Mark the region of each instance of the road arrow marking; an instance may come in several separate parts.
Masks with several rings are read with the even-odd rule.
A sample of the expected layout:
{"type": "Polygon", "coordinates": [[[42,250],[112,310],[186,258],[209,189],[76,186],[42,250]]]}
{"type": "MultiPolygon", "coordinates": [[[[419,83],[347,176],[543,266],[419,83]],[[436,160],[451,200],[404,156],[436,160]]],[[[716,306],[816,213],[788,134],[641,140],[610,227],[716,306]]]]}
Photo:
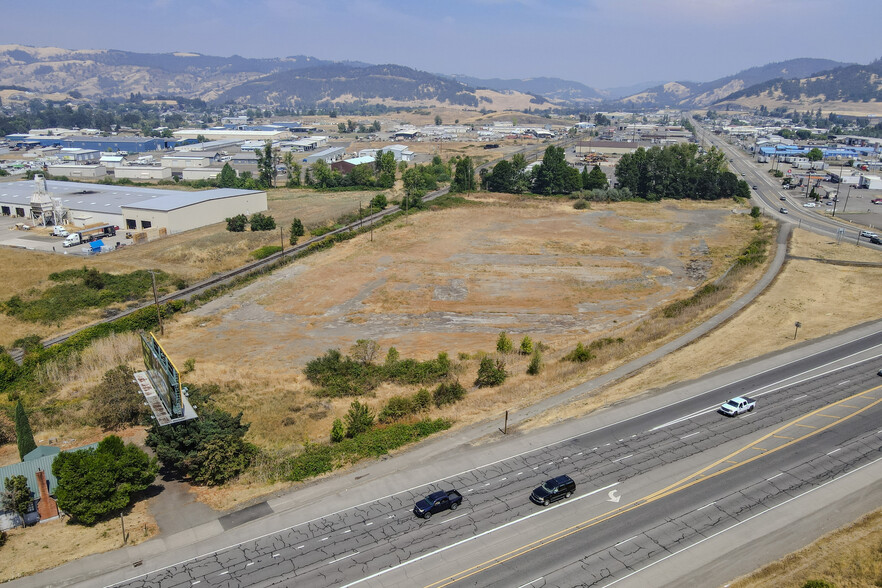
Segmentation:
{"type": "Polygon", "coordinates": [[[613,489],[608,492],[609,497],[608,501],[615,503],[619,503],[621,499],[621,495],[617,495],[617,490],[613,489]]]}

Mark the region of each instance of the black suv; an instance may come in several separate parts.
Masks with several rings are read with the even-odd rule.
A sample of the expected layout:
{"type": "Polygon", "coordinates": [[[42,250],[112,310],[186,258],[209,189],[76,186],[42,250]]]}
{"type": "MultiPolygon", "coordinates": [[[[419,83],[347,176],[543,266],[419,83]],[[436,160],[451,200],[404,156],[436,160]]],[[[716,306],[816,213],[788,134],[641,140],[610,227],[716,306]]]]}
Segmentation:
{"type": "Polygon", "coordinates": [[[547,481],[533,491],[530,498],[535,504],[547,505],[551,502],[564,498],[569,498],[575,490],[575,483],[568,475],[563,475],[551,479],[547,481]]]}

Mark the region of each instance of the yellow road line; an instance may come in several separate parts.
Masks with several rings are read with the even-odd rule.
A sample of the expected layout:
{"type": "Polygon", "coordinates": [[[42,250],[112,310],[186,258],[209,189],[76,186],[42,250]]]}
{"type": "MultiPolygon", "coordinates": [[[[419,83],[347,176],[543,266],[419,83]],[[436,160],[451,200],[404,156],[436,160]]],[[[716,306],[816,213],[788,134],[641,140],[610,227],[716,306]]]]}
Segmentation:
{"type": "MultiPolygon", "coordinates": [[[[430,584],[426,588],[442,588],[467,578],[566,537],[686,489],[698,483],[730,471],[820,433],[863,412],[881,402],[882,398],[822,427],[813,427],[806,425],[801,425],[799,421],[815,416],[821,411],[848,401],[864,392],[862,392],[807,414],[783,426],[740,449],[688,476],[668,486],[632,502],[532,542],[487,561],[479,564],[430,584]],[[807,427],[813,430],[798,438],[739,462],[730,459],[755,446],[759,443],[794,425],[807,427]],[[734,464],[708,474],[704,473],[725,463],[734,464]]],[[[867,392],[882,388],[881,384],[865,392],[867,392]]]]}
{"type": "Polygon", "coordinates": [[[779,435],[775,435],[772,437],[780,439],[786,439],[791,440],[794,438],[792,437],[785,436],[779,435]]]}
{"type": "Polygon", "coordinates": [[[815,416],[825,417],[828,418],[837,419],[841,418],[841,417],[833,415],[823,414],[820,413],[815,416]]]}

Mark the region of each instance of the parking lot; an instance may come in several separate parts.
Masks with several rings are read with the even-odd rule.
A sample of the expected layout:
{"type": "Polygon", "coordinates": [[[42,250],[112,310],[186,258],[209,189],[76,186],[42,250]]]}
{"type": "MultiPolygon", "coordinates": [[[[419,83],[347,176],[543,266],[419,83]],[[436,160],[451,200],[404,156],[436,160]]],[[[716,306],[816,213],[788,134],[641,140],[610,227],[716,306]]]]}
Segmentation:
{"type": "MultiPolygon", "coordinates": [[[[64,238],[52,236],[49,228],[29,225],[28,219],[18,217],[0,216],[0,246],[13,247],[38,251],[53,252],[58,254],[88,256],[94,254],[88,244],[79,245],[68,248],[63,247],[64,238]],[[20,224],[31,226],[29,230],[21,230],[15,227],[20,224]]],[[[133,242],[125,237],[124,231],[113,237],[103,239],[105,245],[104,252],[117,246],[129,245],[133,242]]]]}

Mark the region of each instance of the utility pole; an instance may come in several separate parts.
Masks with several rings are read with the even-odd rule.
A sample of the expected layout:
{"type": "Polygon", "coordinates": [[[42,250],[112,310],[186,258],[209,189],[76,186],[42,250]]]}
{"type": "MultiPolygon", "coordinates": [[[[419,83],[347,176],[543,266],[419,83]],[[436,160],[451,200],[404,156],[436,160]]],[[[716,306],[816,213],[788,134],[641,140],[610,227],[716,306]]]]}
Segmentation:
{"type": "Polygon", "coordinates": [[[373,201],[371,201],[370,212],[371,217],[370,222],[370,240],[372,243],[373,239],[373,201]]]}
{"type": "Polygon", "coordinates": [[[280,225],[280,243],[282,252],[284,252],[284,240],[283,229],[280,225]]]}
{"type": "Polygon", "coordinates": [[[164,336],[164,329],[160,307],[158,303],[158,298],[157,291],[156,287],[155,274],[153,270],[149,270],[151,274],[152,278],[152,284],[154,299],[161,336],[164,336]]]}

